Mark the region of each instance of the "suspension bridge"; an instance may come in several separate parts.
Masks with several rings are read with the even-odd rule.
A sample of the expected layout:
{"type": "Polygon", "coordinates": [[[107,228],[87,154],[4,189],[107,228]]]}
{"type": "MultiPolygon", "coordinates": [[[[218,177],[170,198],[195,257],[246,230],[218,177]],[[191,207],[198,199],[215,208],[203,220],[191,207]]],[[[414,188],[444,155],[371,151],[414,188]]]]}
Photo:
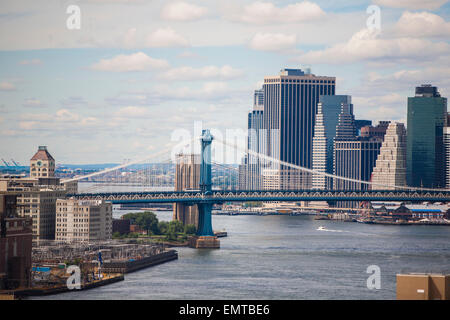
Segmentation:
{"type": "MultiPolygon", "coordinates": [[[[239,171],[236,167],[213,162],[211,155],[211,148],[213,137],[209,130],[203,130],[200,138],[201,148],[198,188],[174,190],[173,178],[176,165],[170,160],[158,164],[142,165],[147,159],[132,161],[94,173],[66,180],[63,182],[80,181],[90,181],[90,187],[78,193],[67,195],[84,201],[94,199],[108,201],[114,204],[133,203],[181,203],[189,206],[197,205],[199,214],[197,236],[213,236],[211,212],[213,204],[219,204],[227,202],[272,201],[325,201],[329,202],[342,201],[382,201],[421,202],[448,202],[450,198],[450,190],[440,189],[415,188],[404,186],[394,186],[375,184],[370,182],[318,172],[255,152],[217,139],[215,141],[225,146],[236,149],[256,157],[266,164],[270,163],[272,167],[282,171],[288,169],[296,174],[288,176],[288,183],[278,183],[279,188],[270,190],[266,188],[259,190],[240,190],[238,185],[239,177],[239,171]],[[318,190],[305,188],[311,180],[312,175],[322,175],[329,181],[342,182],[338,185],[353,186],[354,190],[348,187],[344,190],[318,190]],[[124,168],[135,168],[124,172],[124,168]]],[[[168,150],[162,150],[151,157],[163,154],[168,150]]]]}

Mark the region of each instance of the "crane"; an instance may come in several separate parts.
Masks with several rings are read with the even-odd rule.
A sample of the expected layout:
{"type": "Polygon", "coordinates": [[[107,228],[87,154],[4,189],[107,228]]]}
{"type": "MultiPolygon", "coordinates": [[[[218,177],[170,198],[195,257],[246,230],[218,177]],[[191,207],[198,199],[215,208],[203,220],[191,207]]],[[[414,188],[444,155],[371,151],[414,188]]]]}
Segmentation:
{"type": "Polygon", "coordinates": [[[10,167],[10,164],[7,162],[2,158],[3,159],[1,159],[3,163],[4,163],[6,167],[10,167]]]}
{"type": "Polygon", "coordinates": [[[18,167],[21,165],[17,162],[13,160],[15,159],[11,159],[11,162],[17,167],[18,167]]]}

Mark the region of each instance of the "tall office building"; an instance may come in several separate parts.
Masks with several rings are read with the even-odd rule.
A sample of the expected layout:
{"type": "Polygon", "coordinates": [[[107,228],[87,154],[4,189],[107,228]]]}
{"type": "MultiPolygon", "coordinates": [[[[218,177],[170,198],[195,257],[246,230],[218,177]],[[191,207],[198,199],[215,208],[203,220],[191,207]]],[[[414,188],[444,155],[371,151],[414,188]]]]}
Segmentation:
{"type": "MultiPolygon", "coordinates": [[[[200,190],[200,164],[201,162],[200,155],[191,154],[187,155],[183,154],[179,154],[176,159],[175,184],[175,191],[200,190]]],[[[175,203],[173,206],[174,210],[173,215],[173,219],[183,222],[183,224],[194,224],[197,228],[198,224],[198,211],[197,206],[193,205],[191,206],[181,203],[175,203]]]]}
{"type": "Polygon", "coordinates": [[[444,129],[444,138],[445,154],[446,162],[445,166],[446,170],[445,181],[445,185],[446,189],[450,189],[450,123],[448,123],[446,127],[444,129]]]}
{"type": "Polygon", "coordinates": [[[343,103],[341,105],[341,110],[338,117],[338,123],[336,127],[336,132],[334,140],[357,140],[357,134],[355,125],[355,121],[353,111],[353,104],[343,103]]]}
{"type": "MultiPolygon", "coordinates": [[[[354,123],[353,106],[343,103],[341,112],[339,115],[339,120],[334,141],[333,174],[342,177],[363,181],[369,181],[379,153],[382,142],[378,139],[364,138],[356,136],[356,128],[354,123]]],[[[363,183],[348,181],[340,179],[333,179],[333,188],[337,190],[364,190],[368,189],[368,185],[363,183]]],[[[339,207],[355,207],[359,203],[352,201],[339,201],[336,205],[339,207]]]]}
{"type": "Polygon", "coordinates": [[[445,186],[445,179],[444,135],[443,133],[447,115],[447,99],[440,96],[437,88],[430,85],[423,85],[416,88],[414,97],[408,97],[407,132],[407,182],[409,186],[417,187],[438,188],[445,186]]]}
{"type": "MultiPolygon", "coordinates": [[[[342,109],[342,104],[345,104],[349,109],[353,109],[351,102],[351,96],[345,95],[323,95],[319,97],[318,109],[316,116],[313,141],[313,153],[312,168],[316,172],[333,174],[333,143],[336,135],[336,131],[339,121],[339,115],[342,109]]],[[[313,188],[318,189],[326,189],[332,187],[330,179],[320,174],[313,174],[313,188]]]]}
{"type": "Polygon", "coordinates": [[[394,186],[406,186],[406,130],[403,123],[396,123],[392,122],[389,125],[384,136],[384,140],[381,147],[372,176],[372,181],[375,185],[371,186],[373,190],[395,190],[394,186]]]}
{"type": "Polygon", "coordinates": [[[262,87],[261,89],[255,90],[254,93],[253,105],[254,107],[263,108],[264,106],[264,91],[262,87]]]}
{"type": "MultiPolygon", "coordinates": [[[[377,159],[382,142],[376,139],[366,139],[358,137],[356,140],[343,140],[335,141],[334,150],[335,159],[334,174],[343,177],[363,181],[370,181],[371,175],[377,159]]],[[[339,190],[368,190],[368,185],[364,183],[348,181],[344,181],[339,179],[333,179],[334,189],[339,190]]],[[[354,201],[339,201],[337,205],[339,207],[355,207],[359,204],[354,201]]]]}
{"type": "MultiPolygon", "coordinates": [[[[292,164],[312,169],[312,153],[315,119],[317,111],[317,104],[321,95],[335,95],[335,77],[316,76],[298,69],[283,69],[278,76],[269,76],[264,78],[264,110],[263,114],[264,126],[267,131],[267,145],[266,154],[271,157],[292,164]]],[[[264,187],[269,188],[291,189],[296,188],[311,188],[311,174],[305,174],[295,169],[275,163],[269,163],[265,162],[263,171],[264,187]]]]}
{"type": "Polygon", "coordinates": [[[263,185],[262,181],[261,168],[262,159],[254,154],[255,153],[264,153],[265,149],[264,146],[265,140],[263,126],[264,93],[262,89],[258,90],[255,90],[254,97],[254,104],[252,109],[248,114],[248,136],[247,147],[252,153],[247,154],[245,160],[245,167],[246,173],[244,178],[245,182],[245,189],[250,190],[257,190],[261,189],[263,185]]]}

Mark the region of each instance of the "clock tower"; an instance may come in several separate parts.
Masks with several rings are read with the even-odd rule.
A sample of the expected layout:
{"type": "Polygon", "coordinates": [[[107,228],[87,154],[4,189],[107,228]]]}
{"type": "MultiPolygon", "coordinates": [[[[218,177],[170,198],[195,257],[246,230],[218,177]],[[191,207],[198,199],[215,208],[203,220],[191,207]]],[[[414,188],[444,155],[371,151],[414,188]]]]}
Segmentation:
{"type": "Polygon", "coordinates": [[[55,160],[50,154],[47,150],[47,146],[39,146],[37,151],[35,155],[31,158],[30,163],[30,178],[50,178],[54,177],[55,169],[55,160]]]}

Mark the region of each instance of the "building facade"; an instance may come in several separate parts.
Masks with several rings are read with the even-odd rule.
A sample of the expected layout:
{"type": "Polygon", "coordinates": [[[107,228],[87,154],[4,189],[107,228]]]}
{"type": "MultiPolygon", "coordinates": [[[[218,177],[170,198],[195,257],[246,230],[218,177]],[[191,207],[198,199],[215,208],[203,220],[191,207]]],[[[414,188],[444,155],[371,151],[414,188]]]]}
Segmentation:
{"type": "Polygon", "coordinates": [[[387,130],[390,123],[390,121],[380,121],[377,126],[373,127],[372,125],[365,126],[360,129],[359,137],[360,136],[364,138],[376,138],[382,141],[383,141],[385,135],[387,130]]]}
{"type": "MultiPolygon", "coordinates": [[[[175,178],[175,191],[200,190],[200,166],[201,162],[200,155],[191,154],[189,155],[179,154],[176,159],[175,178]]],[[[198,210],[196,205],[189,206],[181,203],[175,203],[174,206],[173,219],[183,222],[183,224],[194,224],[197,228],[198,224],[198,210]]]]}
{"type": "MultiPolygon", "coordinates": [[[[323,95],[319,97],[318,109],[316,116],[313,143],[313,155],[312,168],[316,172],[333,174],[333,151],[334,139],[336,135],[336,131],[339,121],[339,114],[341,113],[342,105],[343,104],[347,105],[352,111],[351,96],[345,95],[323,95]]],[[[331,188],[330,179],[327,179],[324,175],[318,174],[313,174],[313,178],[312,185],[314,189],[324,189],[331,188]]]]}
{"type": "Polygon", "coordinates": [[[68,243],[77,242],[106,241],[112,239],[112,204],[101,200],[87,200],[65,199],[58,199],[56,203],[56,223],[55,240],[68,243]]]}
{"type": "MultiPolygon", "coordinates": [[[[0,179],[0,191],[17,192],[17,212],[20,217],[32,217],[32,228],[33,240],[37,241],[42,240],[55,240],[56,199],[65,197],[66,193],[66,189],[58,183],[49,185],[47,178],[41,178],[37,179],[29,178],[10,178],[6,179],[0,179]]],[[[56,183],[58,179],[52,181],[56,183]]]]}
{"type": "MultiPolygon", "coordinates": [[[[267,131],[266,155],[291,164],[308,168],[312,168],[312,153],[315,119],[319,97],[323,95],[335,95],[335,77],[317,76],[298,69],[283,69],[278,76],[264,77],[264,109],[263,113],[264,127],[267,131]]],[[[269,163],[265,162],[263,172],[264,180],[266,173],[271,176],[278,174],[280,183],[279,188],[290,187],[297,178],[303,179],[296,188],[311,188],[312,176],[299,174],[296,170],[276,163],[269,163]]]]}
{"type": "Polygon", "coordinates": [[[445,180],[446,188],[450,190],[450,123],[448,123],[448,126],[444,128],[444,138],[445,154],[446,162],[445,166],[446,170],[445,180]]]}
{"type": "Polygon", "coordinates": [[[389,125],[384,136],[384,140],[381,147],[372,176],[372,182],[375,184],[371,186],[373,190],[394,190],[396,186],[406,186],[406,130],[403,123],[396,123],[392,122],[389,125]]]}
{"type": "Polygon", "coordinates": [[[18,217],[16,208],[17,204],[17,196],[6,192],[0,192],[0,284],[0,289],[14,289],[20,287],[29,287],[31,283],[32,251],[32,239],[31,218],[27,217],[18,217]]]}
{"type": "MultiPolygon", "coordinates": [[[[367,140],[359,138],[355,140],[343,140],[335,141],[334,161],[335,163],[334,170],[334,174],[342,177],[369,182],[382,144],[380,140],[367,140]]],[[[339,190],[368,190],[368,184],[356,182],[346,181],[338,179],[334,179],[334,189],[339,190]]]]}
{"type": "Polygon", "coordinates": [[[407,182],[409,186],[417,187],[436,188],[440,188],[445,186],[444,128],[447,115],[447,99],[440,96],[437,88],[430,85],[423,85],[420,87],[416,87],[415,97],[408,97],[407,132],[407,182]]]}
{"type": "Polygon", "coordinates": [[[40,146],[35,154],[30,160],[30,177],[22,178],[19,177],[5,178],[0,179],[0,191],[16,192],[18,194],[17,199],[17,212],[20,217],[32,217],[32,232],[34,241],[47,240],[55,240],[56,200],[59,198],[64,198],[69,190],[75,193],[77,183],[61,184],[59,178],[55,177],[55,160],[48,151],[45,146],[40,146]]]}
{"type": "Polygon", "coordinates": [[[244,189],[251,190],[261,190],[263,183],[261,171],[262,159],[255,154],[265,153],[265,132],[263,124],[264,92],[261,88],[260,90],[255,90],[254,97],[254,104],[252,109],[248,114],[248,134],[247,147],[250,152],[245,155],[245,175],[243,179],[246,183],[240,184],[244,189]]]}
{"type": "MultiPolygon", "coordinates": [[[[357,136],[353,112],[353,106],[343,103],[341,107],[341,113],[339,114],[338,125],[336,129],[336,135],[334,139],[333,162],[333,174],[342,177],[362,181],[370,181],[371,175],[376,162],[377,157],[380,151],[381,143],[379,139],[362,138],[357,136]]],[[[364,183],[340,179],[338,178],[333,178],[333,189],[338,190],[368,190],[368,185],[364,183]]],[[[347,207],[349,208],[359,206],[358,202],[350,201],[340,201],[335,205],[338,207],[347,207]]]]}

